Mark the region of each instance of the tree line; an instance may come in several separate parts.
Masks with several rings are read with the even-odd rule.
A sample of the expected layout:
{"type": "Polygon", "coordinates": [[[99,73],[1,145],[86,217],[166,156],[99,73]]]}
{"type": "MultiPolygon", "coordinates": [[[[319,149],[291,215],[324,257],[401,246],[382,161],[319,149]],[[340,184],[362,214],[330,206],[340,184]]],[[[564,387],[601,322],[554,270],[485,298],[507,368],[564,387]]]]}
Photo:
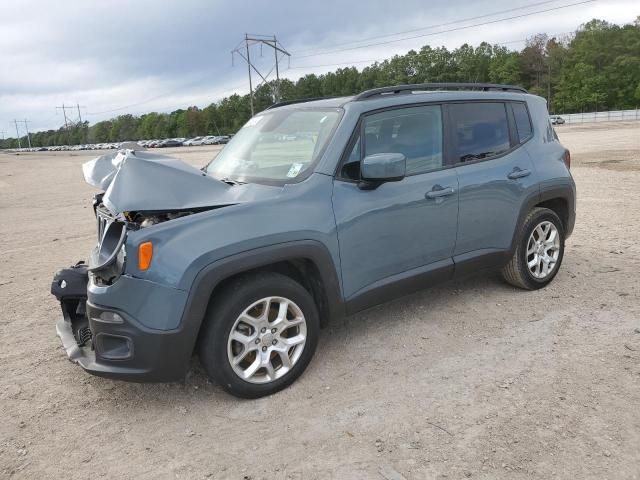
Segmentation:
{"type": "MultiPolygon", "coordinates": [[[[572,35],[562,38],[539,34],[527,40],[525,47],[519,51],[483,42],[476,47],[466,44],[453,50],[442,47],[434,48],[428,45],[371,65],[359,70],[355,67],[343,68],[322,75],[308,74],[295,81],[282,79],[278,88],[281,101],[328,96],[347,96],[369,89],[389,85],[436,82],[486,82],[522,85],[532,93],[545,97],[553,114],[637,108],[640,103],[640,15],[632,24],[618,25],[595,19],[583,25],[572,35]]],[[[193,106],[168,113],[152,112],[138,116],[127,114],[91,125],[87,122],[31,134],[31,144],[35,146],[70,145],[88,143],[99,143],[158,138],[186,137],[235,133],[251,116],[249,95],[234,94],[204,108],[193,106]]],[[[256,113],[273,104],[275,83],[262,84],[254,93],[254,106],[256,113]]],[[[14,148],[18,146],[17,138],[10,138],[2,141],[2,148],[14,148]]],[[[20,139],[23,147],[27,144],[26,136],[20,139]]]]}

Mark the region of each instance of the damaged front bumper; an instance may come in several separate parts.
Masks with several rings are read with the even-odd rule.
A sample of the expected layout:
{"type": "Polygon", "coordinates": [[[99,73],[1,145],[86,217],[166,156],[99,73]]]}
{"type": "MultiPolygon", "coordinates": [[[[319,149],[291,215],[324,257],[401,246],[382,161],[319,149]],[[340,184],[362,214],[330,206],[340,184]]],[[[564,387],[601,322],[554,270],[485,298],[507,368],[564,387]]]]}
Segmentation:
{"type": "MultiPolygon", "coordinates": [[[[50,291],[61,303],[62,317],[56,322],[56,331],[70,360],[76,363],[89,373],[99,376],[138,382],[162,382],[179,380],[186,374],[195,339],[180,328],[161,330],[147,327],[130,314],[120,309],[102,305],[101,301],[108,302],[111,287],[101,287],[93,284],[86,265],[79,264],[73,267],[61,270],[54,277],[50,291]]],[[[154,320],[166,324],[176,321],[175,316],[181,314],[176,307],[181,305],[178,294],[167,291],[157,292],[159,287],[143,280],[121,277],[117,283],[119,293],[123,290],[138,292],[139,311],[153,315],[154,320]],[[161,295],[171,304],[156,304],[154,308],[145,308],[144,302],[155,302],[161,295]],[[145,291],[152,288],[157,295],[145,295],[145,291]]]]}

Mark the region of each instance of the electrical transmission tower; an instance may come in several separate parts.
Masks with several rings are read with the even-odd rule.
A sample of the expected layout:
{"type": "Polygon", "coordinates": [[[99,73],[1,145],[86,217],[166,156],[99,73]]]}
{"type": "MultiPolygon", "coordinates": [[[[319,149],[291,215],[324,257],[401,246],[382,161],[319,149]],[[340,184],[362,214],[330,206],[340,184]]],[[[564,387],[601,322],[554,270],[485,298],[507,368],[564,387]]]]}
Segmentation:
{"type": "MultiPolygon", "coordinates": [[[[63,104],[55,109],[62,109],[64,118],[65,130],[67,131],[68,143],[71,143],[70,136],[70,127],[75,123],[71,121],[71,115],[67,115],[67,109],[73,111],[73,106],[66,106],[63,102],[63,104]]],[[[76,125],[82,126],[82,122],[81,109],[86,109],[86,107],[76,104],[78,115],[78,121],[76,125]]]]}
{"type": "Polygon", "coordinates": [[[15,118],[14,121],[14,122],[16,130],[18,143],[18,148],[21,149],[20,134],[19,135],[18,122],[15,118]]]}
{"type": "Polygon", "coordinates": [[[32,147],[30,139],[30,135],[28,127],[28,120],[26,119],[22,120],[16,120],[16,122],[19,122],[24,123],[28,141],[29,148],[31,149],[32,147]]]}
{"type": "Polygon", "coordinates": [[[56,110],[61,109],[62,109],[63,112],[65,129],[67,133],[67,143],[70,143],[70,139],[69,126],[66,113],[66,109],[71,107],[66,107],[63,102],[61,107],[56,107],[56,110]]]}
{"type": "Polygon", "coordinates": [[[83,124],[82,123],[81,111],[80,110],[81,108],[86,109],[86,107],[85,106],[81,106],[78,104],[76,104],[78,115],[79,120],[79,124],[83,124]]]}
{"type": "Polygon", "coordinates": [[[244,40],[231,52],[232,56],[232,65],[236,54],[243,58],[247,64],[250,90],[250,95],[251,115],[254,115],[253,87],[252,76],[252,69],[263,80],[260,84],[256,86],[256,90],[263,83],[267,84],[267,79],[275,67],[276,81],[272,84],[273,98],[276,103],[280,100],[280,95],[279,62],[283,56],[291,57],[289,53],[282,47],[282,43],[278,41],[275,35],[271,36],[263,35],[253,35],[245,34],[244,40]],[[263,75],[251,61],[250,47],[259,43],[261,48],[266,45],[274,50],[275,64],[267,74],[263,75]],[[281,58],[278,57],[281,53],[281,58]]]}

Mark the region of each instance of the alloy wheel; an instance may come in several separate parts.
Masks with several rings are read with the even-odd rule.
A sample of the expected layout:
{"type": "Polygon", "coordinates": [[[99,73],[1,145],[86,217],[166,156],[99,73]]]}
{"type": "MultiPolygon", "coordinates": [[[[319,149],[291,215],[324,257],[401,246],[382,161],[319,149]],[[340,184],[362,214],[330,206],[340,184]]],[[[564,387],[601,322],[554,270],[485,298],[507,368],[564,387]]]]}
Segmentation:
{"type": "Polygon", "coordinates": [[[542,280],[549,276],[554,270],[560,255],[560,236],[557,228],[551,221],[543,221],[534,228],[527,243],[526,260],[529,271],[534,278],[542,280]]]}
{"type": "Polygon", "coordinates": [[[257,301],[244,310],[237,318],[229,334],[227,345],[228,359],[233,370],[240,378],[251,383],[269,383],[286,375],[294,366],[300,358],[306,344],[307,332],[306,320],[302,311],[293,301],[282,297],[267,297],[257,301]]]}

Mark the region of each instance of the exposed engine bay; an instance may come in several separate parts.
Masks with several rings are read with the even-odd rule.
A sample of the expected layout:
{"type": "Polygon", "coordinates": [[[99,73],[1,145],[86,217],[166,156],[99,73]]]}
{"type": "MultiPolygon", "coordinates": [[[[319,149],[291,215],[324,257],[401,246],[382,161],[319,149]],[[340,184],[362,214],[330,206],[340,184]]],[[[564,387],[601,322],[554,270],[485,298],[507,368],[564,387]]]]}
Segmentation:
{"type": "Polygon", "coordinates": [[[124,271],[127,259],[126,242],[128,233],[202,212],[247,202],[251,202],[277,195],[283,187],[236,182],[229,179],[218,179],[193,166],[173,157],[155,154],[133,148],[105,154],[83,164],[83,172],[86,182],[102,191],[94,196],[93,207],[97,222],[97,244],[91,253],[88,263],[88,272],[98,285],[112,285],[124,271]]]}

